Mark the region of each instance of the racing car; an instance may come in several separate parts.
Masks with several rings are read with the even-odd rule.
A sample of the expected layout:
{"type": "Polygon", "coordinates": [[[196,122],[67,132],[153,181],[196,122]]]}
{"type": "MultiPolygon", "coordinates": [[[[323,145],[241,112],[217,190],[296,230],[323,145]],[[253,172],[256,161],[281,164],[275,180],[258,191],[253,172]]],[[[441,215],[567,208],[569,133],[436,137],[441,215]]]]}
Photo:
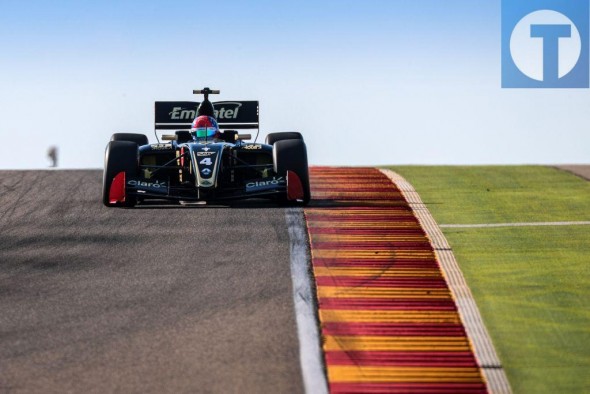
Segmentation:
{"type": "Polygon", "coordinates": [[[115,133],[106,146],[102,195],[103,203],[108,207],[131,207],[139,204],[153,202],[174,202],[182,204],[220,202],[253,198],[270,199],[280,204],[305,205],[310,201],[310,188],[306,146],[300,132],[279,132],[267,134],[265,143],[249,142],[252,134],[241,134],[237,130],[250,129],[259,129],[258,101],[229,101],[209,102],[209,94],[220,94],[219,90],[204,88],[192,92],[204,96],[203,102],[183,101],[161,101],[155,103],[155,122],[154,131],[158,143],[149,144],[146,134],[115,133]],[[194,118],[205,115],[215,117],[220,132],[214,138],[191,133],[191,125],[194,118]]]}

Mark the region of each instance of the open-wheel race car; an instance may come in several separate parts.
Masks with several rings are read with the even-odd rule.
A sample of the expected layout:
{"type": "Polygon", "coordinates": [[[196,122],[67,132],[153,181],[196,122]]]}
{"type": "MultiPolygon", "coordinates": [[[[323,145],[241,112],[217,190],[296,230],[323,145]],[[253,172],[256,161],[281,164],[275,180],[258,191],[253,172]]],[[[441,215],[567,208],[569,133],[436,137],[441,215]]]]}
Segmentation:
{"type": "Polygon", "coordinates": [[[281,132],[268,134],[264,144],[247,142],[252,135],[238,133],[238,129],[259,129],[258,101],[226,101],[210,103],[208,96],[220,92],[205,88],[192,93],[205,95],[203,102],[155,102],[155,133],[159,143],[149,144],[146,134],[115,133],[106,147],[103,180],[103,203],[109,207],[129,207],[148,202],[208,203],[253,198],[270,199],[282,204],[306,205],[310,198],[310,189],[306,146],[299,132],[281,132]],[[171,133],[161,135],[162,143],[157,135],[163,132],[171,133]]]}

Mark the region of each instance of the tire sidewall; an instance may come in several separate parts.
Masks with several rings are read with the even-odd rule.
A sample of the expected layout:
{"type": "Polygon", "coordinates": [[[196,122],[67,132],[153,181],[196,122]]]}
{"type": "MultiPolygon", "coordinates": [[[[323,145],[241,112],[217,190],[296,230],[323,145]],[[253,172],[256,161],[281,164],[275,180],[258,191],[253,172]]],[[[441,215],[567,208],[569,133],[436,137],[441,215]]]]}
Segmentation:
{"type": "Polygon", "coordinates": [[[134,142],[139,146],[147,145],[149,142],[147,136],[143,134],[133,133],[116,133],[111,136],[111,141],[123,141],[134,142]]]}
{"type": "Polygon", "coordinates": [[[295,139],[277,140],[273,146],[273,157],[274,169],[278,176],[286,176],[287,171],[292,171],[300,178],[303,188],[304,194],[303,205],[309,202],[311,195],[310,191],[309,172],[306,146],[303,140],[295,139]]]}
{"type": "MultiPolygon", "coordinates": [[[[103,175],[103,204],[107,206],[113,206],[109,201],[110,188],[114,177],[119,173],[124,171],[127,179],[137,177],[138,171],[138,143],[127,141],[110,141],[107,145],[105,152],[105,163],[103,175]]],[[[135,196],[127,196],[124,206],[134,206],[136,202],[135,196]]]]}
{"type": "Polygon", "coordinates": [[[290,139],[303,140],[303,136],[298,132],[278,132],[274,133],[270,133],[266,136],[265,141],[266,144],[271,145],[279,141],[286,140],[290,139]]]}

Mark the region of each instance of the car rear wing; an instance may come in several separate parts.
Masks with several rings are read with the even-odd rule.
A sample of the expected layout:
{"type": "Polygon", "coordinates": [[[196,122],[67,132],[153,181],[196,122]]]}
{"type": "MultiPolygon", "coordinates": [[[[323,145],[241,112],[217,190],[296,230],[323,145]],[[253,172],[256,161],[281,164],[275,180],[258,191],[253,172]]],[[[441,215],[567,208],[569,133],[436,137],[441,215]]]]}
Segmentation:
{"type": "MultiPolygon", "coordinates": [[[[220,129],[231,129],[235,130],[244,129],[259,129],[259,101],[221,101],[212,103],[215,111],[215,115],[220,129]]],[[[200,102],[186,101],[161,101],[155,103],[155,130],[189,130],[196,115],[200,102]]]]}

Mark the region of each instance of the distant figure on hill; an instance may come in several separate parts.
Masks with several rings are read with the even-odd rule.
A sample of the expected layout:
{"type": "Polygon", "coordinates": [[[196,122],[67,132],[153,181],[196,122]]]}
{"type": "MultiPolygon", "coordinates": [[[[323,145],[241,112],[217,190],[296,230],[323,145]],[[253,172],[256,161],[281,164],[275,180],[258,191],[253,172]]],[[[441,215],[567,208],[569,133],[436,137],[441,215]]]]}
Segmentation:
{"type": "Polygon", "coordinates": [[[47,154],[48,158],[50,159],[52,163],[51,163],[50,167],[56,168],[58,165],[58,148],[54,146],[53,146],[49,148],[47,154]]]}

